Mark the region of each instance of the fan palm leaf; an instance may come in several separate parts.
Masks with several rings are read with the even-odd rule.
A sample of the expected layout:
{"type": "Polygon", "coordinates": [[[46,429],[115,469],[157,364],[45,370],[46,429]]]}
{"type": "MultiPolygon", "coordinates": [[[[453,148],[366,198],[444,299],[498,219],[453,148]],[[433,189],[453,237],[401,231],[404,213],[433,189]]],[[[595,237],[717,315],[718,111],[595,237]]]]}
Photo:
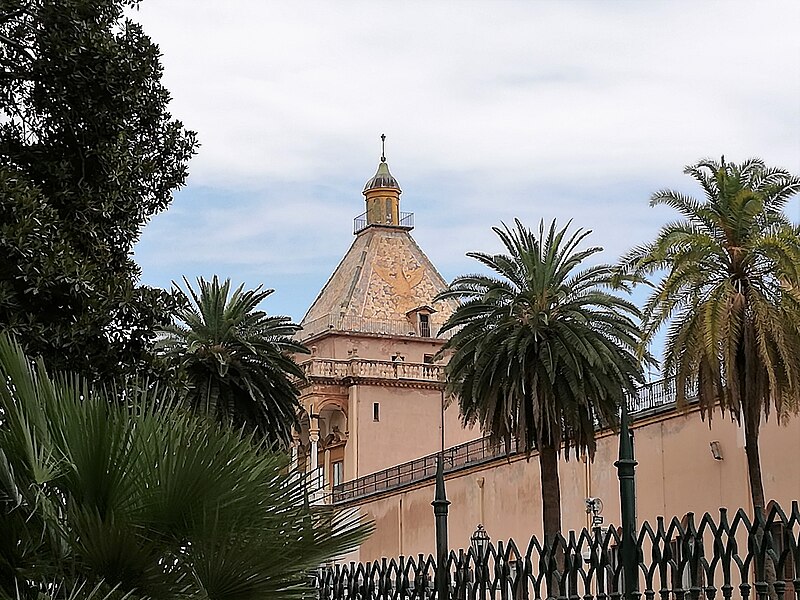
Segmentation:
{"type": "Polygon", "coordinates": [[[268,597],[278,600],[301,598],[310,593],[306,574],[321,563],[354,547],[368,531],[355,514],[337,514],[328,509],[307,506],[308,483],[302,476],[288,474],[288,458],[242,433],[186,410],[165,391],[146,384],[120,390],[92,388],[73,376],[48,377],[40,363],[33,367],[16,344],[0,336],[0,530],[0,596],[34,598],[57,590],[83,590],[77,597],[99,597],[116,589],[117,597],[245,600],[268,597]]]}

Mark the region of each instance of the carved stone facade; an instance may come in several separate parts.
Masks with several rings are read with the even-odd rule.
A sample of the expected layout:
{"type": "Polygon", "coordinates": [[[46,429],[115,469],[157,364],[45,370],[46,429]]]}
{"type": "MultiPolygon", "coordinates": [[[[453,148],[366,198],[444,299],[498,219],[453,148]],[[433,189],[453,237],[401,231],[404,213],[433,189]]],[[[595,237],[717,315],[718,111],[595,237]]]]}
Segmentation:
{"type": "Polygon", "coordinates": [[[399,186],[383,161],[374,177],[364,186],[367,205],[362,228],[356,230],[356,239],[304,317],[300,337],[312,350],[312,356],[303,363],[306,376],[300,401],[305,411],[295,443],[296,464],[302,470],[316,470],[326,491],[339,484],[437,450],[443,442],[455,444],[479,437],[479,431],[461,427],[456,407],[443,409],[442,367],[435,362],[444,341],[436,334],[455,308],[455,301],[434,301],[448,285],[410,234],[409,215],[399,212],[399,186]],[[370,204],[384,206],[388,200],[391,211],[370,211],[370,204]]]}
{"type": "MultiPolygon", "coordinates": [[[[321,319],[326,323],[341,319],[354,324],[359,320],[398,324],[401,329],[395,333],[420,335],[418,324],[409,313],[423,307],[429,307],[431,330],[436,331],[452,313],[456,304],[452,301],[433,301],[437,294],[446,288],[446,283],[431,262],[405,229],[374,225],[362,230],[304,318],[301,324],[310,332],[321,319]],[[401,327],[407,321],[408,327],[401,327]]],[[[347,328],[353,331],[371,332],[367,325],[347,328]]]]}

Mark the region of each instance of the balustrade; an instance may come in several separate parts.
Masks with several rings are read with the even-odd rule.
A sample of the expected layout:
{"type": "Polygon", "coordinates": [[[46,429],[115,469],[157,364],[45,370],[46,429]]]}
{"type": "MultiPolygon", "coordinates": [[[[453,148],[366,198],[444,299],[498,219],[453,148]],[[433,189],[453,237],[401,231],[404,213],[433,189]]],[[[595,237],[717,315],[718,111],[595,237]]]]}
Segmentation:
{"type": "Polygon", "coordinates": [[[384,379],[435,382],[441,382],[443,377],[442,366],[424,363],[409,363],[402,361],[383,361],[359,358],[342,360],[338,359],[313,358],[300,364],[307,377],[317,377],[342,379],[348,377],[355,377],[367,379],[384,379]]]}

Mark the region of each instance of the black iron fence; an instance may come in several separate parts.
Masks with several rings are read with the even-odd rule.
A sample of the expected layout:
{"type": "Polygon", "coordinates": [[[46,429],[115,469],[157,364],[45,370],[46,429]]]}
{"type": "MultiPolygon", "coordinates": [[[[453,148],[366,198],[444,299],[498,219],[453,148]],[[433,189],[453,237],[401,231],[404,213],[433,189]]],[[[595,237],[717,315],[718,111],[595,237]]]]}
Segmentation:
{"type": "MultiPolygon", "coordinates": [[[[332,502],[338,503],[351,501],[434,477],[438,452],[404,463],[334,486],[332,493],[332,502]]],[[[445,449],[444,456],[445,472],[451,472],[470,466],[474,466],[500,457],[514,455],[519,450],[513,445],[508,449],[502,444],[491,444],[487,438],[482,438],[445,449]]],[[[675,409],[675,387],[674,380],[670,379],[649,383],[639,388],[637,396],[629,399],[629,408],[632,420],[675,409]]]]}
{"type": "Polygon", "coordinates": [[[728,599],[735,598],[762,600],[800,600],[800,510],[796,500],[787,514],[774,502],[766,512],[757,510],[753,519],[741,508],[731,516],[722,508],[717,517],[707,513],[698,519],[691,513],[668,522],[660,517],[654,525],[646,523],[639,529],[636,545],[638,567],[636,579],[626,583],[620,557],[621,534],[613,527],[569,533],[566,537],[558,536],[551,545],[544,545],[534,536],[526,546],[518,546],[513,540],[450,553],[440,571],[433,556],[404,557],[329,567],[320,570],[315,578],[319,600],[379,600],[446,599],[436,591],[442,577],[447,600],[525,600],[551,598],[565,600],[617,600],[623,597],[668,600],[728,599]]]}

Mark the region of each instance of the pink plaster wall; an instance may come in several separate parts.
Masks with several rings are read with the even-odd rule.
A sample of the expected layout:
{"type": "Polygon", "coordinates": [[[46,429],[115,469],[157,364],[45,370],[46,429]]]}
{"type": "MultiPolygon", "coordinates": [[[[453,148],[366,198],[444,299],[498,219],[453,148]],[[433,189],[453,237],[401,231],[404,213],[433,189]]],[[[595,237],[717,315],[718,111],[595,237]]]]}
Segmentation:
{"type": "MultiPolygon", "coordinates": [[[[357,393],[358,453],[358,477],[436,452],[441,448],[441,394],[439,390],[368,385],[359,385],[357,393]],[[379,404],[379,422],[373,420],[373,403],[379,404]]],[[[464,429],[460,424],[457,406],[451,406],[445,412],[446,445],[450,446],[482,436],[478,429],[464,429]]]]}
{"type": "MultiPolygon", "coordinates": [[[[356,350],[358,358],[377,360],[391,360],[392,355],[400,354],[404,356],[407,362],[422,363],[425,354],[436,354],[444,342],[440,340],[427,340],[411,337],[397,337],[335,333],[307,342],[307,346],[314,350],[314,356],[335,359],[347,359],[352,357],[352,351],[356,350]]],[[[301,361],[306,358],[301,356],[297,358],[301,361]]]]}
{"type": "MultiPolygon", "coordinates": [[[[638,520],[651,520],[660,515],[681,517],[687,512],[716,512],[721,506],[751,510],[741,429],[718,414],[711,427],[694,411],[639,423],[635,429],[637,468],[638,520]],[[720,442],[724,460],[718,461],[712,457],[709,445],[714,440],[720,442]]],[[[541,511],[538,463],[535,454],[529,463],[522,457],[450,475],[447,480],[447,494],[451,503],[449,525],[451,548],[465,547],[478,522],[482,522],[493,539],[513,538],[527,542],[531,534],[541,532],[541,511]]],[[[435,546],[432,509],[433,481],[368,501],[361,506],[362,512],[376,521],[376,533],[361,546],[359,558],[367,561],[384,556],[411,555],[431,552],[435,546]]],[[[618,436],[606,435],[599,439],[597,453],[592,464],[573,459],[561,464],[562,519],[565,530],[582,528],[588,523],[583,499],[588,495],[600,497],[605,504],[603,514],[606,524],[619,522],[618,482],[613,464],[617,454],[618,436]]],[[[764,484],[767,496],[788,507],[792,499],[800,499],[800,417],[781,428],[772,420],[761,429],[761,453],[764,484]]]]}

